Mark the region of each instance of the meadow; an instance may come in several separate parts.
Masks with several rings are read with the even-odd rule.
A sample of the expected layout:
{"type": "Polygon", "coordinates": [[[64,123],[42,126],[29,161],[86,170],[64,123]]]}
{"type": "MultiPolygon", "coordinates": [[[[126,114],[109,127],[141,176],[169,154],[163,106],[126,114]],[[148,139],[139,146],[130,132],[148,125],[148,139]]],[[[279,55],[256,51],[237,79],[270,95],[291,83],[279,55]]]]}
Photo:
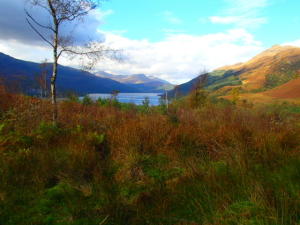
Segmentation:
{"type": "Polygon", "coordinates": [[[254,105],[247,102],[234,102],[210,98],[203,93],[174,101],[168,108],[164,105],[150,107],[146,102],[141,106],[106,100],[92,101],[87,97],[80,101],[75,97],[59,103],[59,121],[54,124],[51,119],[51,103],[47,100],[7,93],[3,87],[0,92],[0,224],[7,225],[186,225],[254,225],[272,224],[277,225],[300,224],[300,107],[292,104],[254,105]]]}

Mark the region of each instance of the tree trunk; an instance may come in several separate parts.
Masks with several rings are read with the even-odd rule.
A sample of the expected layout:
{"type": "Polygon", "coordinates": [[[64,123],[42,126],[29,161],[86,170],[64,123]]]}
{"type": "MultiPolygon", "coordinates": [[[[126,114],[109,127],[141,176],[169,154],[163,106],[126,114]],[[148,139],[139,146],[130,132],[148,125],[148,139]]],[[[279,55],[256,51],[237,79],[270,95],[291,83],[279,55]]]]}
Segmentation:
{"type": "Polygon", "coordinates": [[[57,59],[53,64],[53,73],[51,79],[51,100],[53,109],[52,114],[53,123],[55,123],[57,122],[58,114],[57,106],[56,95],[56,84],[57,68],[57,59]]]}
{"type": "Polygon", "coordinates": [[[52,44],[53,50],[53,70],[51,80],[51,97],[52,107],[53,109],[52,114],[53,124],[55,124],[57,123],[58,115],[58,110],[56,98],[56,80],[57,76],[58,60],[59,57],[58,52],[58,43],[59,23],[56,12],[57,13],[56,9],[53,5],[52,0],[47,0],[48,4],[49,7],[52,15],[54,27],[52,30],[54,32],[53,45],[52,44]]]}
{"type": "Polygon", "coordinates": [[[54,20],[55,26],[55,33],[53,43],[53,61],[54,59],[53,66],[53,71],[51,79],[51,98],[53,110],[52,115],[53,123],[55,124],[57,123],[58,115],[58,111],[56,97],[56,83],[58,64],[58,25],[57,20],[54,20]]]}

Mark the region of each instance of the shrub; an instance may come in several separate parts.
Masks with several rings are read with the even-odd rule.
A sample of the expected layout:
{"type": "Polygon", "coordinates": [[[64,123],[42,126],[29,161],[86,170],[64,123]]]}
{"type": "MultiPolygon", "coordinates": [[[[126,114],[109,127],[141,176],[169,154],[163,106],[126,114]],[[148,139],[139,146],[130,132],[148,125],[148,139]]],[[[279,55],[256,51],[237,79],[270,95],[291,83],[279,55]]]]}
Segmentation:
{"type": "Polygon", "coordinates": [[[93,103],[93,101],[90,96],[86,95],[85,95],[82,100],[83,101],[81,101],[83,105],[92,105],[93,103]]]}
{"type": "Polygon", "coordinates": [[[75,94],[73,93],[71,93],[67,95],[68,101],[73,102],[79,103],[80,101],[79,97],[75,94]]]}

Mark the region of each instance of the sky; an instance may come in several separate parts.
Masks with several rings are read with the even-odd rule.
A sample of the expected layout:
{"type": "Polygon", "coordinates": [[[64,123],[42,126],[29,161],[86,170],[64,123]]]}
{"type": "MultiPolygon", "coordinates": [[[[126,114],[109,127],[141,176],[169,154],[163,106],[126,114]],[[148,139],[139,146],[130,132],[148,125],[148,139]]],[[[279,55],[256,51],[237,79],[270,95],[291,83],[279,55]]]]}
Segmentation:
{"type": "MultiPolygon", "coordinates": [[[[276,44],[300,46],[300,1],[295,0],[163,0],[105,0],[99,8],[91,12],[85,19],[83,23],[75,27],[70,24],[64,25],[63,32],[73,34],[80,44],[87,40],[97,40],[110,47],[121,51],[124,56],[124,60],[118,61],[103,59],[95,66],[95,71],[104,71],[114,74],[136,74],[141,73],[158,77],[169,81],[175,84],[186,82],[205,70],[211,71],[219,67],[246,61],[262,51],[276,44]]],[[[51,51],[45,43],[33,32],[25,21],[24,6],[26,0],[0,0],[0,52],[25,60],[40,62],[46,58],[51,62],[51,51]]],[[[30,8],[31,12],[42,22],[47,23],[50,18],[41,10],[30,8]]],[[[80,62],[65,57],[60,60],[60,64],[78,67],[80,62]]]]}

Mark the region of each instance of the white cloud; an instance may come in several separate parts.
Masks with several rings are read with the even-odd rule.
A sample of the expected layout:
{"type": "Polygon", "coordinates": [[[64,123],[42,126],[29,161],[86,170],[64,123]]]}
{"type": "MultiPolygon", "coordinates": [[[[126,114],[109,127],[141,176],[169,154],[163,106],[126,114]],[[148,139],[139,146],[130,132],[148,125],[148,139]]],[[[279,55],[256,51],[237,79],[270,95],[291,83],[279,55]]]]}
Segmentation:
{"type": "Polygon", "coordinates": [[[170,11],[165,11],[164,10],[163,15],[166,21],[170,23],[175,25],[179,25],[182,24],[182,20],[174,15],[174,13],[170,11]]]}
{"type": "Polygon", "coordinates": [[[212,70],[221,66],[233,64],[239,62],[246,61],[258,53],[263,50],[261,43],[255,40],[252,35],[243,29],[234,29],[223,33],[217,33],[199,36],[180,34],[175,34],[167,36],[164,41],[156,42],[151,42],[147,40],[133,40],[114,34],[106,33],[107,44],[116,49],[123,49],[126,55],[127,60],[121,63],[106,60],[100,63],[97,68],[104,71],[116,74],[131,74],[142,73],[159,77],[170,81],[174,83],[181,83],[189,80],[196,76],[198,72],[204,69],[212,70]]]}
{"type": "Polygon", "coordinates": [[[211,18],[210,16],[210,21],[213,23],[225,24],[229,24],[236,23],[239,19],[239,17],[231,16],[223,16],[225,17],[217,16],[212,16],[211,18]]]}
{"type": "Polygon", "coordinates": [[[215,24],[232,24],[237,26],[238,27],[244,27],[251,28],[261,26],[259,25],[267,23],[267,19],[262,17],[260,18],[250,17],[246,15],[247,16],[213,16],[209,18],[210,21],[215,24]]]}
{"type": "Polygon", "coordinates": [[[223,11],[220,16],[212,16],[208,18],[212,23],[219,24],[231,24],[243,28],[254,28],[258,27],[263,24],[267,23],[267,18],[261,16],[261,10],[267,6],[269,0],[223,0],[227,3],[227,7],[223,11]]]}
{"type": "MultiPolygon", "coordinates": [[[[95,69],[117,74],[133,74],[142,73],[156,76],[174,83],[183,83],[195,77],[201,70],[206,69],[211,70],[223,66],[245,61],[249,59],[258,53],[263,50],[261,43],[255,40],[253,36],[244,29],[233,29],[225,32],[209,34],[200,36],[183,34],[178,34],[168,35],[163,41],[155,42],[151,42],[146,39],[142,40],[132,40],[118,34],[109,33],[105,33],[106,39],[105,43],[113,48],[122,50],[127,58],[122,62],[107,60],[100,61],[95,69]]],[[[50,49],[39,47],[35,47],[15,41],[8,41],[4,44],[0,44],[0,51],[25,60],[30,60],[38,62],[46,58],[51,59],[51,54],[50,49]]],[[[62,58],[60,62],[62,65],[77,66],[81,64],[75,60],[71,61],[66,58],[62,58]]]]}
{"type": "Polygon", "coordinates": [[[0,52],[2,52],[16,58],[31,61],[37,62],[41,62],[46,59],[48,59],[48,61],[52,61],[52,54],[51,49],[46,46],[41,45],[32,45],[31,43],[27,44],[24,43],[16,40],[8,40],[4,42],[0,42],[0,52]]]}
{"type": "MultiPolygon", "coordinates": [[[[116,49],[122,49],[127,59],[122,63],[109,60],[101,61],[97,66],[97,70],[102,70],[116,74],[130,74],[143,73],[149,75],[153,75],[170,81],[174,83],[181,83],[189,80],[196,76],[198,72],[204,69],[212,70],[222,66],[236,63],[247,60],[258,53],[263,49],[260,42],[256,41],[251,34],[242,29],[235,29],[222,33],[217,33],[200,36],[181,34],[168,35],[165,40],[158,42],[151,42],[147,40],[132,40],[116,34],[106,33],[106,44],[116,49]]],[[[36,61],[41,61],[46,58],[51,59],[51,54],[50,49],[39,47],[35,47],[15,41],[8,41],[4,44],[0,44],[0,51],[22,59],[36,61]]],[[[65,65],[76,66],[80,64],[76,61],[71,61],[66,58],[62,58],[60,62],[65,65]]]]}
{"type": "Polygon", "coordinates": [[[285,46],[293,46],[300,47],[300,38],[299,40],[291,41],[293,42],[289,42],[282,44],[285,46]]]}

